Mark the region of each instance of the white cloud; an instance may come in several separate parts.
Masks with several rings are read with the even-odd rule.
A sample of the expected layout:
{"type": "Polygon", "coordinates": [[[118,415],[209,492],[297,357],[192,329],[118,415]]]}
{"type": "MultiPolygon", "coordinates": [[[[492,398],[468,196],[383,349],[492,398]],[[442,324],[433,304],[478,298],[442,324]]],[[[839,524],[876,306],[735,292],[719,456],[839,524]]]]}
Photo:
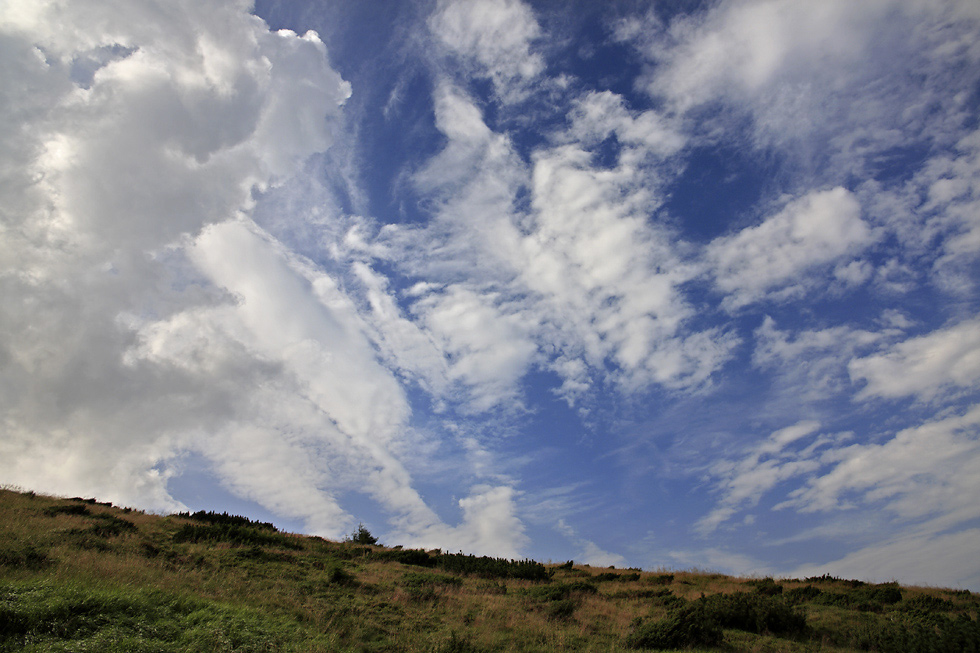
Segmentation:
{"type": "Polygon", "coordinates": [[[837,560],[803,565],[788,573],[791,577],[810,577],[828,573],[839,577],[861,579],[873,582],[888,582],[896,580],[904,584],[934,587],[975,588],[980,584],[980,570],[977,566],[976,543],[980,534],[980,529],[972,528],[942,535],[920,534],[904,535],[854,551],[837,560]]]}
{"type": "Polygon", "coordinates": [[[952,393],[975,390],[980,379],[980,319],[973,318],[893,345],[888,350],[851,361],[847,367],[854,382],[866,381],[866,385],[857,395],[858,400],[872,397],[889,398],[912,396],[928,401],[942,395],[945,400],[952,393]]]}
{"type": "Polygon", "coordinates": [[[717,507],[697,522],[697,530],[703,535],[711,533],[745,507],[756,505],[764,493],[786,480],[819,469],[820,463],[811,456],[816,447],[830,443],[828,438],[819,439],[802,452],[788,449],[794,442],[813,435],[821,426],[816,421],[803,421],[775,432],[765,440],[751,448],[741,460],[726,460],[713,464],[709,471],[711,476],[720,479],[715,487],[722,495],[717,507]]]}
{"type": "Polygon", "coordinates": [[[780,376],[778,396],[782,399],[794,398],[793,402],[787,401],[795,409],[800,398],[810,401],[826,399],[851,389],[851,382],[847,372],[849,363],[855,356],[867,352],[873,347],[902,335],[901,328],[886,323],[880,331],[869,331],[846,326],[838,326],[815,330],[780,330],[771,316],[766,316],[761,326],[754,331],[755,345],[752,355],[752,364],[761,369],[774,371],[780,376]]]}
{"type": "Polygon", "coordinates": [[[974,406],[961,415],[941,417],[902,430],[882,444],[854,444],[837,450],[827,456],[825,462],[835,462],[831,470],[811,479],[805,486],[793,491],[784,506],[810,512],[881,504],[889,512],[906,520],[929,520],[932,529],[946,528],[980,517],[980,509],[973,498],[980,492],[980,480],[974,472],[980,461],[980,407],[974,406]]]}
{"type": "Polygon", "coordinates": [[[629,391],[655,384],[686,391],[707,385],[712,374],[729,358],[737,339],[719,328],[687,333],[686,322],[694,313],[677,287],[695,277],[698,268],[679,257],[672,233],[651,219],[661,202],[654,163],[676,152],[683,141],[654,114],[631,114],[617,95],[596,93],[581,100],[567,130],[555,133],[556,145],[537,150],[528,169],[506,135],[490,130],[472,99],[445,82],[435,92],[436,125],[450,140],[414,177],[418,189],[431,198],[435,216],[425,228],[389,226],[379,232],[388,258],[423,280],[425,292],[411,293],[410,313],[429,330],[451,363],[450,375],[467,386],[479,410],[516,396],[518,382],[532,365],[546,365],[563,376],[563,395],[571,400],[589,387],[588,377],[599,373],[629,391]],[[595,146],[612,131],[625,143],[612,168],[597,166],[585,146],[595,146]],[[530,206],[518,209],[517,197],[522,188],[530,191],[530,206]]]}
{"type": "Polygon", "coordinates": [[[493,81],[498,97],[506,101],[518,99],[527,92],[527,86],[544,71],[544,62],[540,55],[531,51],[533,42],[540,36],[541,30],[529,6],[519,0],[442,0],[428,22],[430,30],[448,49],[471,63],[479,75],[488,77],[493,81]]]}
{"type": "Polygon", "coordinates": [[[651,110],[636,113],[629,111],[623,97],[610,91],[588,92],[576,101],[569,117],[571,124],[568,134],[589,148],[599,144],[611,135],[615,135],[622,145],[638,149],[645,156],[668,156],[676,154],[685,144],[686,138],[670,121],[657,111],[651,110]]]}
{"type": "Polygon", "coordinates": [[[47,491],[91,493],[110,500],[166,510],[180,506],[168,494],[169,465],[184,434],[202,425],[212,426],[233,415],[240,384],[267,377],[273,366],[265,360],[250,360],[234,347],[207,347],[208,332],[191,333],[222,293],[206,282],[180,252],[179,238],[251,207],[251,191],[291,175],[303,158],[329,143],[329,127],[350,89],[326,63],[323,45],[314,34],[272,33],[240,3],[133,2],[117,4],[36,2],[9,4],[0,9],[0,47],[4,51],[2,153],[0,276],[5,300],[0,318],[4,428],[2,474],[14,483],[47,491]],[[168,345],[205,357],[191,367],[126,364],[139,325],[189,312],[178,334],[151,333],[147,345],[161,361],[168,345]],[[64,465],[38,470],[36,462],[57,460],[64,465]],[[207,376],[214,373],[239,374],[237,378],[207,376]]]}
{"type": "Polygon", "coordinates": [[[758,225],[746,228],[736,234],[715,239],[706,249],[706,257],[715,276],[718,287],[727,294],[724,304],[730,308],[738,308],[778,292],[804,292],[809,279],[802,274],[859,251],[873,240],[873,233],[860,217],[861,207],[852,192],[839,187],[825,191],[814,191],[790,202],[781,210],[758,225]]]}
{"type": "MultiPolygon", "coordinates": [[[[645,21],[624,21],[619,37],[635,43],[653,64],[641,86],[679,113],[700,111],[722,105],[752,120],[755,144],[782,146],[798,155],[804,169],[810,169],[816,158],[834,162],[827,171],[841,179],[845,173],[873,174],[878,154],[909,145],[910,134],[944,138],[970,110],[966,91],[976,82],[980,49],[976,46],[980,20],[974,4],[966,0],[940,2],[896,0],[871,0],[859,3],[837,0],[820,2],[751,0],[718,2],[709,11],[680,15],[667,26],[652,15],[645,21]],[[929,108],[939,100],[949,109],[938,115],[929,108]]],[[[717,130],[726,129],[721,115],[705,125],[717,130]]]]}
{"type": "Polygon", "coordinates": [[[621,567],[627,562],[624,556],[604,550],[599,545],[592,541],[579,536],[575,529],[566,523],[564,519],[559,519],[556,524],[556,529],[575,544],[579,549],[579,553],[573,558],[576,562],[597,567],[606,567],[610,566],[621,567]]]}

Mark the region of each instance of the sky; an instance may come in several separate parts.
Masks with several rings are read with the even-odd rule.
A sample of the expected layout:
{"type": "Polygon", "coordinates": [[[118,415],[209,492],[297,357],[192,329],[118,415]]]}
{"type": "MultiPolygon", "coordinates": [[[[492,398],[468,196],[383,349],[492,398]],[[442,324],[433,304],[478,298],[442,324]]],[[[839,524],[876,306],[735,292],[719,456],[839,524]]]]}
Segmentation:
{"type": "Polygon", "coordinates": [[[408,0],[0,0],[0,427],[0,484],[49,494],[92,497],[150,511],[217,510],[273,522],[284,530],[338,539],[363,524],[385,544],[546,561],[793,577],[819,574],[980,590],[980,4],[973,0],[734,0],[700,1],[408,0]]]}

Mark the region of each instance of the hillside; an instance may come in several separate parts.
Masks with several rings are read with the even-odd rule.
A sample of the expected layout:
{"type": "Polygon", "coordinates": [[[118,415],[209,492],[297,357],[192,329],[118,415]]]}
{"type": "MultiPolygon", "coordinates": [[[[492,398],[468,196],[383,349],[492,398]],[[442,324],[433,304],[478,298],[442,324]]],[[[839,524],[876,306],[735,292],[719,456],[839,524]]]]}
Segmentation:
{"type": "Polygon", "coordinates": [[[223,514],[154,516],[85,499],[60,499],[1,490],[0,503],[0,651],[409,651],[413,652],[614,651],[684,648],[700,651],[980,651],[980,595],[964,591],[864,583],[827,577],[786,580],[736,578],[707,573],[601,569],[569,563],[553,565],[386,547],[285,534],[266,524],[223,514]]]}

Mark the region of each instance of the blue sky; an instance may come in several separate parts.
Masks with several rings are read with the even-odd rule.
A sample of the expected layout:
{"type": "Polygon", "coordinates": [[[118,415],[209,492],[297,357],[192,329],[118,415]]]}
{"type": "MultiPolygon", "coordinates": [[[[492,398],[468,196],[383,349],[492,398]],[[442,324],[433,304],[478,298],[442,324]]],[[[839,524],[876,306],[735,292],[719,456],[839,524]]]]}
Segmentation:
{"type": "Polygon", "coordinates": [[[339,538],[362,522],[385,543],[590,564],[800,576],[824,574],[980,589],[980,23],[980,6],[969,0],[634,2],[352,2],[46,1],[0,5],[4,123],[0,127],[0,408],[0,483],[48,493],[91,496],[153,511],[226,510],[272,521],[289,530],[339,538]]]}

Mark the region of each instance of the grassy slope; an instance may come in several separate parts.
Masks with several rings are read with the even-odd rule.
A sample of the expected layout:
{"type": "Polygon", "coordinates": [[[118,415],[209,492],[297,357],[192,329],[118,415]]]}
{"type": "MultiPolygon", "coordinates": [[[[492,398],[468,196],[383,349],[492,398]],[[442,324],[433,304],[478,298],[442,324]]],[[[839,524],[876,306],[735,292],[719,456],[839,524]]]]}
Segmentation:
{"type": "Polygon", "coordinates": [[[605,651],[674,645],[703,651],[980,651],[979,596],[965,591],[863,584],[836,579],[778,580],[742,579],[696,572],[653,573],[562,565],[515,565],[469,557],[422,554],[278,533],[268,525],[175,516],[160,517],[80,500],[66,500],[0,490],[0,651],[605,651]],[[545,571],[545,579],[528,580],[545,571]]]}

